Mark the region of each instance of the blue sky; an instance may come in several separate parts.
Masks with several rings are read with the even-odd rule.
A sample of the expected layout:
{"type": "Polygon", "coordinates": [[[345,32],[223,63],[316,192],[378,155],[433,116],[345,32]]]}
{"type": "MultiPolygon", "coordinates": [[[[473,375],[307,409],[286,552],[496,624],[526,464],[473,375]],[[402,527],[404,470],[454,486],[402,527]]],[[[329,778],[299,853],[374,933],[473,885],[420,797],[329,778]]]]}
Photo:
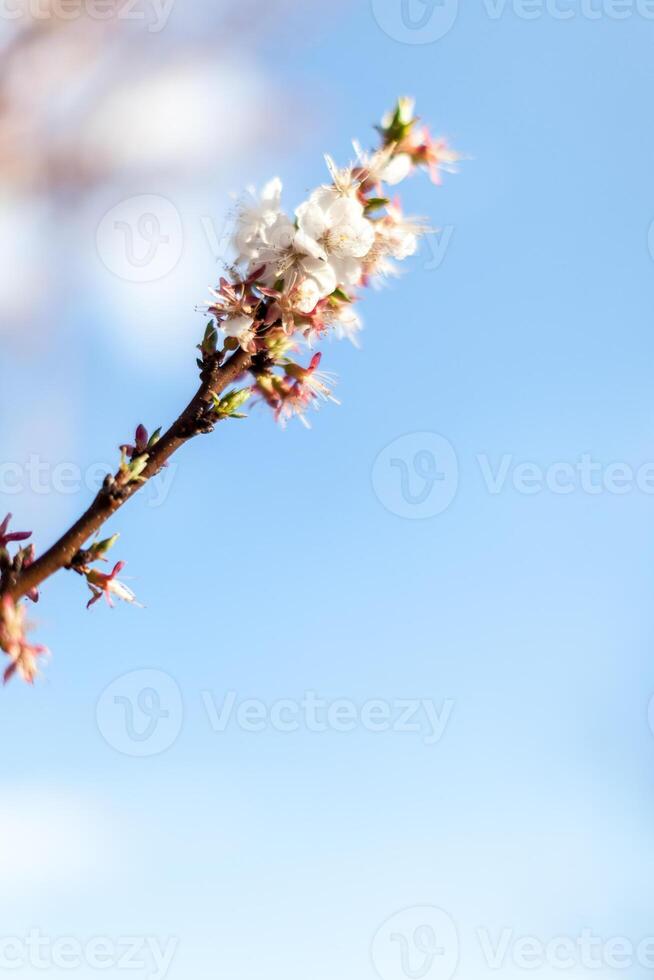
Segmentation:
{"type": "MultiPolygon", "coordinates": [[[[463,4],[449,33],[431,43],[403,43],[379,27],[398,17],[399,0],[314,10],[277,25],[253,57],[276,95],[271,107],[275,140],[218,171],[216,182],[191,192],[136,182],[132,193],[167,193],[199,240],[197,214],[219,215],[230,206],[229,191],[280,172],[289,207],[322,178],[325,150],[346,161],[352,137],[367,140],[371,125],[398,94],[414,94],[421,116],[470,158],[438,188],[417,178],[406,190],[406,205],[442,230],[443,253],[425,251],[384,291],[365,296],[363,350],[329,343],[323,360],[338,375],[341,407],[325,407],[313,420],[313,429],[275,427],[261,408],[180,454],[164,505],[135,499],[109,529],[121,532],[120,557],[145,608],[85,611],[82,582],[64,574],[43,589],[38,635],[55,651],[34,691],[13,684],[1,696],[5,814],[0,818],[2,936],[23,936],[31,927],[50,937],[174,937],[178,944],[168,977],[403,979],[395,945],[372,939],[386,921],[409,909],[401,922],[419,976],[451,980],[451,954],[422,973],[412,925],[421,925],[433,906],[457,926],[460,976],[486,976],[480,933],[512,932],[502,976],[521,976],[516,937],[577,939],[585,928],[607,941],[620,936],[636,945],[651,935],[653,739],[647,713],[653,691],[651,595],[654,593],[652,483],[646,467],[654,461],[652,385],[654,262],[647,245],[653,202],[654,132],[647,122],[654,82],[654,24],[634,9],[619,21],[598,2],[596,17],[526,19],[510,3],[499,18],[490,4],[463,4]],[[416,493],[423,488],[413,466],[429,432],[451,446],[459,475],[447,463],[443,512],[415,520],[397,515],[399,467],[388,459],[403,459],[416,493]],[[135,699],[143,687],[169,712],[150,742],[133,742],[125,730],[127,707],[111,698],[135,699]],[[353,731],[309,731],[306,692],[357,713],[353,731]],[[233,713],[222,732],[214,715],[232,691],[237,705],[254,698],[264,713],[263,731],[249,731],[233,713]],[[283,732],[269,718],[281,700],[298,713],[298,731],[283,732]],[[370,702],[381,701],[390,713],[386,731],[371,731],[370,702]],[[421,731],[397,731],[402,704],[410,700],[421,731]],[[430,704],[444,722],[442,737],[428,745],[430,704]],[[584,455],[594,462],[590,493],[579,473],[584,455]],[[375,461],[386,451],[380,491],[374,492],[375,461]]],[[[96,302],[98,283],[112,279],[96,258],[57,298],[56,318],[66,325],[31,358],[14,352],[1,365],[5,459],[23,461],[28,452],[81,465],[107,459],[139,420],[153,427],[172,418],[194,384],[192,346],[203,327],[192,303],[203,301],[216,261],[206,248],[195,263],[195,296],[162,285],[168,314],[180,322],[152,357],[126,356],[114,306],[96,302]],[[15,427],[22,392],[36,377],[40,407],[32,424],[15,427]]],[[[8,496],[8,508],[46,545],[87,500],[88,493],[8,496]]],[[[157,284],[131,284],[133,337],[157,284]]],[[[134,700],[135,724],[146,731],[155,702],[134,700]]],[[[568,976],[610,975],[574,960],[568,976]]],[[[623,971],[635,979],[650,970],[636,959],[623,971]]],[[[89,228],[102,218],[100,203],[88,207],[89,228]]],[[[559,976],[550,960],[531,972],[559,976]]]]}

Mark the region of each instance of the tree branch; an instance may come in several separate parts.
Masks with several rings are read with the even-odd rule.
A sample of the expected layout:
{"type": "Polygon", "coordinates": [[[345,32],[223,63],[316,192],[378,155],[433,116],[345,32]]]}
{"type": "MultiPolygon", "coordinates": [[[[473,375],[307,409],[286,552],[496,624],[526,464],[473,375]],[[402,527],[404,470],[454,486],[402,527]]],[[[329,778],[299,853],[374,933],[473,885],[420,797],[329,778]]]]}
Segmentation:
{"type": "Polygon", "coordinates": [[[220,364],[219,355],[214,355],[203,369],[202,383],[195,396],[177,419],[149,452],[149,458],[139,480],[126,480],[122,473],[109,477],[89,508],[69,530],[42,556],[19,574],[6,591],[16,601],[60,570],[68,567],[88,539],[153,477],[157,475],[172,455],[189,440],[208,430],[207,409],[212,403],[213,395],[219,395],[251,366],[252,356],[243,350],[237,350],[225,364],[220,364]]]}

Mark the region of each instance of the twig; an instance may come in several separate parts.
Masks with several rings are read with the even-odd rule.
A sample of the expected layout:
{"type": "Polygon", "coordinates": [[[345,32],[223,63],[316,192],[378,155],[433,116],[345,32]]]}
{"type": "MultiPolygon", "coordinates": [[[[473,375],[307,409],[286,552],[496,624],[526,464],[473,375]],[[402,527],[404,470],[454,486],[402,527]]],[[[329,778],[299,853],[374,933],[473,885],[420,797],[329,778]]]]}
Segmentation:
{"type": "Polygon", "coordinates": [[[89,538],[152,478],[158,474],[172,455],[189,440],[213,427],[208,420],[207,409],[213,401],[213,395],[218,395],[250,367],[252,357],[246,352],[238,349],[222,367],[216,354],[203,372],[202,384],[194,397],[177,419],[150,451],[148,461],[138,480],[125,482],[119,473],[114,477],[109,477],[89,508],[79,519],[52,547],[30,566],[22,571],[6,591],[15,601],[39,586],[59,570],[70,566],[78,552],[89,538]]]}

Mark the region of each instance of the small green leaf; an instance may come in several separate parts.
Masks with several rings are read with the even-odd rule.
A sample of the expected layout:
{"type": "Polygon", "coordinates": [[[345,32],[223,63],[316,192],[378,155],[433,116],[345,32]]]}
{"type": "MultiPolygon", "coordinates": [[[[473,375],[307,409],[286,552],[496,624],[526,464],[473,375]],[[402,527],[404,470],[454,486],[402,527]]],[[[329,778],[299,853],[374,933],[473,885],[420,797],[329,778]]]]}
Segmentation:
{"type": "Polygon", "coordinates": [[[159,426],[149,439],[148,448],[152,448],[159,441],[161,434],[162,429],[159,426]]]}
{"type": "Polygon", "coordinates": [[[239,410],[248,400],[252,394],[251,388],[236,389],[229,393],[221,399],[214,395],[214,408],[219,418],[231,417],[238,418],[246,417],[238,414],[239,410]]]}
{"type": "Polygon", "coordinates": [[[149,455],[146,453],[135,458],[128,467],[130,476],[130,480],[138,480],[147,466],[149,459],[149,455]]]}
{"type": "Polygon", "coordinates": [[[379,198],[370,198],[367,202],[365,207],[365,211],[368,212],[376,210],[385,207],[390,203],[390,199],[381,197],[379,198]]]}
{"type": "Polygon", "coordinates": [[[116,543],[120,536],[117,532],[111,537],[95,543],[88,549],[89,553],[93,556],[93,560],[101,559],[116,543]]]}

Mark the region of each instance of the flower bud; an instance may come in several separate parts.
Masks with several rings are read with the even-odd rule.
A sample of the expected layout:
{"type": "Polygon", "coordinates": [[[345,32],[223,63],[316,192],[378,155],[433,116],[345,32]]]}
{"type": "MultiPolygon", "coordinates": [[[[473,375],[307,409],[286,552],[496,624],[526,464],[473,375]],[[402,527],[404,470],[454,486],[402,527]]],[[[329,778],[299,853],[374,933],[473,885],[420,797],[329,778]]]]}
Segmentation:
{"type": "Polygon", "coordinates": [[[103,560],[105,555],[113,548],[120,536],[117,532],[112,536],[99,542],[94,543],[87,551],[90,561],[103,560]]]}
{"type": "Polygon", "coordinates": [[[214,397],[214,404],[216,413],[219,418],[231,417],[232,418],[244,418],[245,416],[239,413],[239,409],[246,403],[251,396],[252,392],[250,388],[234,390],[221,399],[214,397]]]}

